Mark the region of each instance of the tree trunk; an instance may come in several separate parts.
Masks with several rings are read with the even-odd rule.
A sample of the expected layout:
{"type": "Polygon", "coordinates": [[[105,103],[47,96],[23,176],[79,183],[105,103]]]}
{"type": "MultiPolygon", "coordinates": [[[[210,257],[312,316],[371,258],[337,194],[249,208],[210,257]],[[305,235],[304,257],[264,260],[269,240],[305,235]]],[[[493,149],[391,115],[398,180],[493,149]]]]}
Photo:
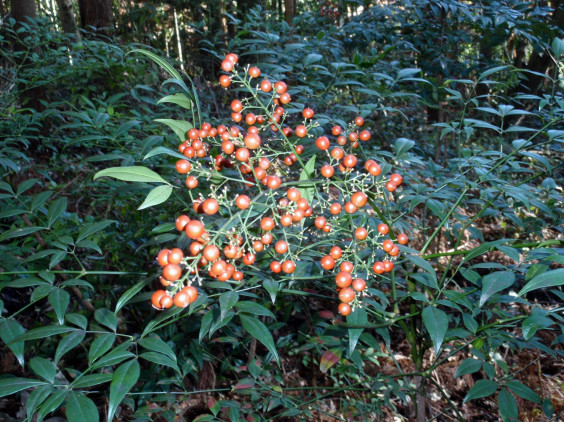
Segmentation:
{"type": "Polygon", "coordinates": [[[97,32],[107,35],[111,34],[113,31],[113,13],[110,1],[108,0],[79,0],[79,10],[81,25],[82,28],[93,27],[97,29],[97,32]]]}
{"type": "MultiPolygon", "coordinates": [[[[18,84],[20,103],[24,106],[40,111],[44,109],[40,101],[45,95],[45,90],[43,86],[33,85],[32,81],[29,85],[24,82],[18,84]]],[[[11,16],[16,22],[16,28],[20,27],[25,22],[36,17],[36,5],[34,0],[11,0],[11,16]]],[[[24,53],[27,49],[32,49],[39,54],[39,48],[29,46],[22,40],[28,36],[27,30],[17,34],[21,38],[15,41],[14,46],[14,53],[15,61],[22,72],[27,66],[34,66],[28,55],[24,53]]]]}
{"type": "Polygon", "coordinates": [[[25,22],[29,18],[36,18],[36,6],[34,0],[11,0],[11,17],[14,18],[17,23],[25,22]]]}
{"type": "Polygon", "coordinates": [[[63,32],[70,35],[74,37],[76,41],[80,41],[81,37],[77,25],[73,9],[73,4],[72,0],[57,0],[57,3],[59,11],[59,17],[61,21],[63,32]]]}
{"type": "Polygon", "coordinates": [[[296,0],[285,0],[285,19],[289,26],[290,25],[291,25],[296,13],[296,0]]]}

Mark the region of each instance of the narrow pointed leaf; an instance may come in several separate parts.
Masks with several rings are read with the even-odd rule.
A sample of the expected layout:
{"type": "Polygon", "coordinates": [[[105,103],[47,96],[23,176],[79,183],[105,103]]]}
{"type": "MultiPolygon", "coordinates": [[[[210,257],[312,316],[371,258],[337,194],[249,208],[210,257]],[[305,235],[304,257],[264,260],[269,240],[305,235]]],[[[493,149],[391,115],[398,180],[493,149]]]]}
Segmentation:
{"type": "Polygon", "coordinates": [[[18,392],[26,389],[48,384],[45,382],[32,379],[13,377],[0,378],[0,397],[4,397],[18,392]]]}
{"type": "Polygon", "coordinates": [[[159,338],[155,337],[147,337],[142,339],[137,343],[144,348],[152,351],[160,353],[167,356],[175,362],[177,360],[176,356],[174,352],[169,345],[159,338]]]}
{"type": "Polygon", "coordinates": [[[434,345],[435,352],[438,356],[440,349],[448,328],[448,317],[446,313],[441,310],[431,306],[424,308],[422,315],[423,321],[434,345]]]}
{"type": "Polygon", "coordinates": [[[116,338],[116,334],[112,333],[106,333],[108,334],[103,334],[98,337],[91,343],[88,355],[88,360],[89,364],[90,364],[109,350],[112,346],[116,338]]]}
{"type": "Polygon", "coordinates": [[[97,385],[111,381],[113,374],[111,373],[99,373],[95,374],[85,375],[79,378],[74,382],[72,384],[73,387],[77,389],[83,388],[87,388],[92,386],[97,385]]]}
{"type": "Polygon", "coordinates": [[[140,367],[137,359],[133,359],[124,363],[115,370],[110,387],[110,398],[108,410],[108,421],[112,421],[119,405],[137,381],[140,374],[140,367]]]}
{"type": "Polygon", "coordinates": [[[519,412],[516,400],[510,392],[502,388],[498,395],[498,405],[499,409],[503,422],[519,422],[518,418],[519,412]]]}
{"type": "Polygon", "coordinates": [[[268,329],[262,322],[255,318],[241,313],[239,316],[244,329],[252,336],[262,343],[272,354],[280,366],[280,361],[274,341],[272,335],[268,329]]]}
{"type": "Polygon", "coordinates": [[[482,366],[482,361],[472,358],[468,358],[463,361],[458,367],[454,376],[455,379],[463,375],[468,374],[474,373],[480,370],[482,366]]]}
{"type": "Polygon", "coordinates": [[[71,391],[67,399],[65,414],[68,422],[82,422],[86,421],[91,422],[99,422],[99,413],[97,408],[93,401],[81,393],[71,391]]]}
{"type": "Polygon", "coordinates": [[[85,336],[85,331],[79,330],[80,331],[72,332],[69,334],[62,338],[57,347],[55,355],[55,359],[54,361],[56,365],[63,355],[81,343],[85,336]]]}
{"type": "Polygon", "coordinates": [[[59,324],[64,325],[65,313],[68,305],[70,301],[70,297],[69,293],[65,290],[61,288],[55,288],[48,296],[48,301],[53,308],[57,317],[59,324]]]}
{"type": "Polygon", "coordinates": [[[56,368],[53,362],[41,357],[35,357],[30,360],[29,365],[31,369],[35,374],[44,379],[53,385],[56,373],[56,368]]]}
{"type": "MultiPolygon", "coordinates": [[[[367,325],[367,314],[365,308],[356,308],[352,313],[347,316],[347,323],[353,325],[367,325]]],[[[349,351],[348,349],[349,356],[352,356],[361,335],[364,330],[363,328],[348,328],[349,338],[349,351]]]]}
{"type": "Polygon", "coordinates": [[[96,321],[113,331],[116,331],[118,322],[117,317],[113,312],[106,308],[100,308],[95,311],[94,316],[96,321]]]}
{"type": "Polygon", "coordinates": [[[166,184],[168,183],[157,173],[145,167],[139,166],[132,166],[128,167],[114,167],[105,169],[98,172],[94,177],[95,180],[101,177],[109,177],[124,181],[137,182],[158,182],[166,184]]]}
{"type": "Polygon", "coordinates": [[[157,102],[158,104],[163,103],[172,103],[180,106],[186,109],[191,109],[192,107],[192,102],[185,94],[181,93],[177,93],[175,94],[169,95],[162,98],[157,102]]]}
{"type": "Polygon", "coordinates": [[[512,286],[515,280],[515,274],[511,271],[497,271],[489,274],[483,277],[482,282],[482,292],[479,303],[479,307],[483,306],[490,297],[496,293],[509,287],[512,286]]]}
{"type": "Polygon", "coordinates": [[[166,201],[170,196],[173,190],[172,186],[168,185],[161,185],[151,190],[145,199],[143,203],[139,206],[138,210],[140,210],[154,206],[162,203],[166,201]]]}
{"type": "Polygon", "coordinates": [[[220,308],[220,319],[223,320],[227,312],[232,309],[234,305],[238,302],[239,298],[239,294],[234,291],[228,291],[221,294],[219,298],[220,308]]]}
{"type": "Polygon", "coordinates": [[[12,343],[13,339],[23,334],[25,330],[17,321],[10,319],[5,319],[0,325],[0,337],[4,343],[6,343],[11,351],[13,352],[21,366],[24,366],[25,361],[24,354],[24,342],[16,342],[12,343]]]}
{"type": "Polygon", "coordinates": [[[48,397],[45,401],[40,407],[37,415],[37,419],[39,422],[43,420],[46,415],[58,409],[66,398],[69,392],[69,391],[65,389],[63,390],[58,390],[48,397]]]}
{"type": "Polygon", "coordinates": [[[12,342],[17,342],[33,340],[52,336],[66,333],[79,330],[77,328],[65,326],[53,325],[48,325],[50,326],[41,327],[30,330],[22,334],[13,339],[12,342]]]}
{"type": "Polygon", "coordinates": [[[521,290],[518,294],[519,297],[529,292],[534,290],[543,288],[559,286],[564,285],[564,268],[560,268],[552,271],[545,272],[535,277],[526,284],[521,290]]]}
{"type": "Polygon", "coordinates": [[[467,402],[474,399],[486,397],[492,395],[497,389],[499,383],[486,379],[478,380],[470,390],[464,399],[463,403],[467,402]]]}

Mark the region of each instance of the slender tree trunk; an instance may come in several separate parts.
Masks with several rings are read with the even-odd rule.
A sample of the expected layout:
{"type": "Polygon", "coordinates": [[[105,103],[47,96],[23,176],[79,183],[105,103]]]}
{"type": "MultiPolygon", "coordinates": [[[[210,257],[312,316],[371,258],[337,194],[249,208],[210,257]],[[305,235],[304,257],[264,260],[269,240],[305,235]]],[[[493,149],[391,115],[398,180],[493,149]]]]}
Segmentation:
{"type": "MultiPolygon", "coordinates": [[[[25,83],[18,84],[18,88],[21,104],[27,107],[40,111],[44,108],[40,101],[45,95],[45,90],[43,86],[39,85],[33,85],[32,81],[29,85],[25,83]]],[[[36,17],[36,5],[34,0],[11,0],[11,16],[16,22],[16,28],[20,27],[25,22],[36,17]]],[[[27,66],[34,66],[28,55],[25,50],[32,49],[39,54],[39,47],[32,47],[28,45],[23,41],[28,35],[27,30],[19,33],[20,39],[15,41],[14,46],[14,57],[22,72],[27,66]]]]}
{"type": "Polygon", "coordinates": [[[82,28],[93,27],[97,29],[101,34],[108,35],[113,31],[113,11],[109,0],[79,0],[79,10],[81,25],[82,28]]]}
{"type": "Polygon", "coordinates": [[[81,37],[78,29],[73,8],[73,4],[72,0],[57,0],[57,3],[59,11],[59,17],[61,21],[63,33],[73,35],[76,41],[80,41],[81,37]]]}
{"type": "Polygon", "coordinates": [[[11,0],[11,16],[15,19],[17,23],[25,22],[29,18],[36,18],[36,6],[34,0],[11,0]]]}
{"type": "Polygon", "coordinates": [[[289,26],[290,25],[291,25],[296,13],[296,0],[285,0],[285,19],[289,26]]]}

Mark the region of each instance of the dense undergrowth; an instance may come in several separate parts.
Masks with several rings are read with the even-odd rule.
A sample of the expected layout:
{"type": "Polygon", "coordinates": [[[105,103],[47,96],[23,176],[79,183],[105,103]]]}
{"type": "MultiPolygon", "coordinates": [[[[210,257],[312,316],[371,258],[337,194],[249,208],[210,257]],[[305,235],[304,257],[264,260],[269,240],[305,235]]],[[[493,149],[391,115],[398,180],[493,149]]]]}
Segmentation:
{"type": "MultiPolygon", "coordinates": [[[[374,7],[342,22],[313,10],[296,18],[293,26],[270,19],[267,10],[253,9],[230,42],[201,41],[201,49],[217,59],[217,74],[204,78],[197,62],[187,63],[188,74],[176,77],[177,63],[157,65],[135,50],[140,46],[87,37],[76,45],[41,20],[26,28],[25,50],[13,51],[16,31],[5,21],[0,38],[1,63],[0,228],[1,337],[3,344],[0,385],[4,417],[23,420],[66,412],[69,421],[81,413],[96,421],[115,414],[118,420],[371,420],[390,420],[394,415],[407,420],[535,420],[555,420],[564,409],[564,377],[555,364],[563,356],[562,161],[564,98],[562,94],[562,34],[546,22],[550,11],[517,5],[474,8],[454,2],[436,3],[410,2],[413,8],[374,7]],[[315,138],[360,116],[373,137],[352,150],[362,164],[370,158],[403,176],[402,187],[390,197],[373,186],[367,191],[374,201],[350,221],[373,232],[385,220],[394,234],[407,233],[411,240],[394,262],[395,270],[381,279],[366,271],[369,288],[348,318],[338,316],[333,274],[322,271],[318,261],[329,252],[301,245],[308,258],[295,274],[282,277],[269,272],[271,255],[260,253],[245,283],[214,283],[205,276],[198,301],[185,310],[154,311],[149,303],[161,270],[154,260],[161,248],[188,247],[187,238],[176,233],[173,223],[181,213],[197,218],[192,199],[216,195],[215,186],[227,187],[229,199],[244,188],[238,173],[214,174],[212,163],[204,158],[199,188],[188,193],[174,165],[188,129],[208,122],[214,127],[231,119],[230,101],[252,94],[243,84],[225,90],[216,83],[226,51],[239,54],[239,75],[256,65],[270,82],[284,80],[293,99],[284,109],[284,121],[295,129],[306,106],[316,111],[308,137],[284,136],[267,154],[289,186],[305,172],[316,196],[336,195],[317,188],[323,179],[305,165],[315,155],[319,166],[326,157],[314,147],[315,138]],[[155,185],[144,178],[92,179],[101,169],[149,166],[174,188],[166,201],[138,209],[155,185]],[[525,67],[525,59],[508,55],[507,42],[512,36],[530,44],[523,53],[545,52],[552,60],[537,89],[526,89],[527,81],[540,76],[525,67]],[[283,163],[275,160],[284,146],[306,144],[302,166],[286,171],[283,163]]],[[[351,251],[349,217],[343,212],[329,220],[351,251]]],[[[247,239],[256,234],[250,224],[238,230],[247,239]]],[[[210,140],[210,157],[224,153],[210,140]]],[[[351,253],[367,261],[366,246],[351,253]]],[[[209,225],[221,235],[223,220],[209,225]]],[[[312,224],[301,222],[304,233],[312,224]]]]}

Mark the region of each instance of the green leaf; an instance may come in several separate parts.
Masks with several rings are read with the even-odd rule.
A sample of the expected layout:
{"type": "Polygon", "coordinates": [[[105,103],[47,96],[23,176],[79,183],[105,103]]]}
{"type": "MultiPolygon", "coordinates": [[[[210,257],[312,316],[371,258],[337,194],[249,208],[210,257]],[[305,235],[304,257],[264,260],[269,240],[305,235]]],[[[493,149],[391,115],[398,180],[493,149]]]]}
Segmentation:
{"type": "MultiPolygon", "coordinates": [[[[357,307],[352,313],[347,316],[347,323],[351,325],[367,325],[367,314],[364,308],[357,307]]],[[[352,356],[361,335],[364,330],[363,328],[348,328],[349,338],[349,356],[352,356]]]]}
{"type": "Polygon", "coordinates": [[[399,158],[400,158],[415,145],[415,141],[404,138],[399,138],[395,141],[394,145],[395,155],[399,158]]]}
{"type": "Polygon", "coordinates": [[[82,393],[71,391],[67,399],[65,414],[68,422],[82,422],[86,421],[91,422],[99,422],[99,415],[97,407],[92,400],[88,398],[82,393]]]}
{"type": "Polygon", "coordinates": [[[144,156],[143,160],[146,160],[151,157],[159,155],[164,154],[180,159],[186,159],[186,157],[178,152],[170,149],[163,146],[158,146],[150,151],[144,156]]]}
{"type": "Polygon", "coordinates": [[[431,277],[430,282],[433,287],[438,290],[438,283],[436,274],[435,270],[430,263],[418,255],[410,254],[405,253],[405,258],[411,262],[417,267],[421,268],[429,273],[431,277]]]}
{"type": "Polygon", "coordinates": [[[192,102],[185,94],[181,93],[177,93],[175,94],[169,95],[164,97],[159,100],[158,100],[157,104],[164,103],[172,103],[180,106],[184,108],[189,110],[192,109],[192,102]]]}
{"type": "Polygon", "coordinates": [[[252,336],[261,342],[272,354],[280,366],[280,362],[276,347],[273,338],[271,334],[267,328],[262,322],[255,318],[241,313],[239,316],[244,329],[252,336]]]}
{"type": "Polygon", "coordinates": [[[266,278],[268,279],[264,280],[263,286],[268,293],[269,293],[272,303],[274,304],[276,300],[277,292],[278,292],[280,287],[278,282],[277,281],[272,279],[273,278],[266,278]]]}
{"type": "Polygon", "coordinates": [[[58,390],[48,397],[46,401],[39,407],[39,411],[37,417],[38,422],[42,421],[46,415],[58,409],[64,401],[69,393],[69,391],[65,389],[61,389],[63,390],[58,390]]]}
{"type": "Polygon", "coordinates": [[[55,364],[57,364],[62,356],[69,351],[81,343],[85,336],[85,331],[81,330],[79,331],[73,332],[62,338],[57,347],[54,360],[55,364]]]}
{"type": "Polygon", "coordinates": [[[468,358],[463,361],[458,367],[454,376],[455,379],[463,375],[468,374],[474,373],[480,370],[482,365],[482,361],[472,358],[468,358]]]}
{"type": "Polygon", "coordinates": [[[42,381],[41,381],[24,378],[14,377],[6,377],[0,379],[0,397],[4,397],[18,392],[26,389],[48,384],[42,381]]]}
{"type": "Polygon", "coordinates": [[[173,187],[169,185],[161,185],[151,190],[145,199],[143,203],[139,206],[138,210],[144,209],[150,207],[160,204],[166,201],[170,196],[173,190],[173,187]]]}
{"type": "Polygon", "coordinates": [[[8,345],[9,349],[13,352],[21,366],[23,367],[25,362],[24,351],[24,342],[12,342],[13,339],[23,334],[25,330],[17,321],[10,319],[6,319],[0,323],[0,337],[4,343],[8,345]]]}
{"type": "Polygon", "coordinates": [[[88,355],[88,361],[90,365],[98,358],[108,351],[112,346],[116,338],[116,334],[112,333],[106,333],[108,334],[103,334],[98,337],[91,343],[88,355]]]}
{"type": "Polygon", "coordinates": [[[63,325],[65,317],[65,312],[70,301],[70,297],[69,293],[65,290],[61,288],[55,288],[48,296],[48,301],[53,308],[58,319],[59,324],[63,325]]]}
{"type": "Polygon", "coordinates": [[[29,235],[41,230],[45,230],[47,228],[45,227],[26,227],[24,228],[18,228],[6,231],[1,235],[0,236],[0,241],[29,235]]]}
{"type": "Polygon", "coordinates": [[[111,177],[122,181],[141,182],[145,182],[152,183],[156,182],[168,184],[159,174],[145,167],[139,166],[132,166],[128,167],[114,167],[105,169],[100,171],[94,176],[94,181],[100,177],[111,177]]]}
{"type": "Polygon", "coordinates": [[[14,339],[12,339],[12,342],[16,342],[34,340],[42,338],[49,337],[56,335],[70,332],[79,330],[76,328],[66,326],[56,325],[48,325],[50,326],[41,327],[30,330],[21,335],[18,336],[14,339]]]}
{"type": "Polygon", "coordinates": [[[254,315],[261,315],[270,317],[274,319],[275,315],[269,310],[263,306],[255,302],[249,301],[240,301],[235,304],[235,306],[239,311],[254,315]]]}
{"type": "Polygon", "coordinates": [[[308,66],[314,63],[321,61],[323,57],[322,55],[315,53],[310,53],[304,57],[303,62],[304,66],[308,66]]]}
{"type": "Polygon", "coordinates": [[[42,404],[50,395],[54,387],[49,384],[45,384],[47,385],[42,385],[35,388],[30,394],[27,400],[26,406],[26,410],[28,418],[32,418],[32,417],[36,410],[38,406],[42,404]]]}
{"type": "Polygon", "coordinates": [[[56,372],[56,368],[53,362],[41,357],[35,357],[30,360],[29,365],[31,369],[35,374],[44,379],[48,382],[52,384],[54,383],[56,372]]]}
{"type": "Polygon", "coordinates": [[[463,403],[467,402],[474,399],[486,397],[492,395],[497,389],[499,383],[486,379],[478,380],[470,390],[464,399],[463,403]]]}
{"type": "Polygon", "coordinates": [[[170,367],[176,371],[180,374],[180,370],[178,366],[176,361],[167,356],[160,353],[154,352],[144,352],[140,354],[139,353],[139,357],[154,363],[158,365],[162,365],[170,367]]]}
{"type": "Polygon", "coordinates": [[[140,374],[140,367],[137,359],[133,359],[124,363],[115,370],[110,387],[110,396],[107,421],[112,421],[118,406],[137,381],[140,374]]]}
{"type": "Polygon", "coordinates": [[[86,330],[88,322],[87,318],[83,315],[75,313],[69,313],[65,315],[66,320],[70,323],[76,325],[84,330],[86,330]]]}
{"type": "Polygon", "coordinates": [[[234,305],[238,302],[239,298],[239,294],[234,291],[228,291],[221,294],[219,298],[220,308],[220,320],[224,319],[227,312],[232,309],[234,305]]]}
{"type": "Polygon", "coordinates": [[[560,57],[564,52],[564,41],[556,37],[555,37],[551,45],[551,47],[555,55],[556,59],[559,59],[560,57]]]}
{"type": "Polygon", "coordinates": [[[53,194],[53,192],[49,191],[43,191],[34,196],[34,197],[31,204],[31,210],[33,211],[43,205],[53,194]]]}
{"type": "Polygon", "coordinates": [[[114,314],[117,315],[118,312],[140,291],[151,281],[149,280],[142,280],[127,290],[123,294],[118,301],[115,308],[114,314]]]}
{"type": "Polygon", "coordinates": [[[48,226],[51,227],[54,223],[62,214],[65,210],[67,206],[67,198],[63,197],[54,201],[49,207],[47,216],[48,220],[48,226]]]}
{"type": "Polygon", "coordinates": [[[166,342],[157,337],[147,337],[142,339],[138,342],[143,348],[163,354],[167,356],[176,363],[177,358],[174,352],[166,342]]]}
{"type": "Polygon", "coordinates": [[[117,365],[125,360],[136,356],[127,350],[120,349],[116,349],[111,351],[97,361],[95,363],[92,367],[94,369],[101,368],[107,366],[117,365]]]}
{"type": "MultiPolygon", "coordinates": [[[[308,161],[305,165],[300,174],[299,181],[308,181],[314,178],[315,163],[316,159],[316,155],[313,155],[308,161]]],[[[315,192],[315,187],[297,187],[300,192],[301,196],[308,200],[309,203],[311,203],[313,199],[315,192]]]]}
{"type": "Polygon", "coordinates": [[[108,382],[112,379],[113,375],[112,373],[98,373],[96,374],[91,374],[82,376],[72,383],[73,388],[77,389],[86,388],[108,382]]]}
{"type": "Polygon", "coordinates": [[[435,354],[438,355],[448,328],[448,317],[446,313],[441,310],[431,306],[427,306],[422,313],[423,322],[429,334],[434,345],[435,354]]]}
{"type": "Polygon", "coordinates": [[[335,348],[325,351],[320,360],[320,364],[319,368],[322,373],[325,373],[340,360],[342,352],[342,348],[335,348]]]}
{"type": "Polygon", "coordinates": [[[94,316],[95,320],[104,326],[110,329],[115,332],[117,328],[117,322],[118,324],[117,316],[107,308],[99,308],[95,311],[94,316]]]}
{"type": "Polygon", "coordinates": [[[552,271],[545,272],[535,277],[524,286],[518,294],[519,297],[533,290],[542,288],[553,287],[557,286],[564,285],[564,268],[560,268],[552,271]]]}
{"type": "Polygon", "coordinates": [[[498,405],[499,409],[503,422],[519,422],[518,415],[519,417],[519,412],[516,400],[510,392],[502,388],[498,395],[498,405]]]}
{"type": "Polygon", "coordinates": [[[505,387],[509,388],[513,393],[520,397],[532,402],[539,404],[542,402],[541,397],[533,390],[527,386],[520,382],[515,380],[505,382],[505,387]]]}
{"type": "MultiPolygon", "coordinates": [[[[181,75],[167,62],[163,59],[157,55],[149,51],[142,49],[133,49],[127,54],[136,53],[140,53],[150,58],[162,68],[168,72],[172,77],[180,81],[182,81],[181,75]]],[[[188,89],[186,86],[185,88],[187,91],[188,89]]]]}
{"type": "Polygon", "coordinates": [[[539,329],[544,329],[549,327],[554,324],[554,321],[544,316],[540,315],[532,315],[524,320],[522,323],[522,329],[523,335],[525,340],[530,340],[539,329]]]}
{"type": "Polygon", "coordinates": [[[478,81],[480,81],[484,79],[493,74],[508,68],[510,66],[505,65],[503,66],[498,66],[487,70],[481,73],[478,78],[478,81]]]}
{"type": "Polygon", "coordinates": [[[543,400],[542,404],[542,408],[543,412],[547,417],[551,419],[554,414],[555,409],[551,399],[547,397],[543,400]]]}
{"type": "Polygon", "coordinates": [[[482,278],[482,291],[479,303],[479,307],[482,307],[491,296],[500,291],[512,286],[515,280],[515,274],[511,271],[499,271],[488,274],[482,278]]]}
{"type": "Polygon", "coordinates": [[[19,196],[32,187],[36,184],[38,180],[33,178],[31,179],[27,179],[20,183],[17,187],[16,196],[19,196]]]}
{"type": "Polygon", "coordinates": [[[213,321],[213,311],[209,310],[201,319],[200,324],[199,339],[200,343],[209,332],[211,325],[213,321]]]}
{"type": "Polygon", "coordinates": [[[156,122],[162,123],[170,127],[176,134],[181,142],[185,142],[187,133],[193,127],[191,123],[182,120],[164,119],[155,119],[156,122]]]}
{"type": "Polygon", "coordinates": [[[108,221],[104,221],[88,225],[80,230],[79,234],[77,238],[76,243],[77,243],[86,238],[102,230],[103,230],[113,223],[115,221],[111,221],[107,220],[108,221]]]}

